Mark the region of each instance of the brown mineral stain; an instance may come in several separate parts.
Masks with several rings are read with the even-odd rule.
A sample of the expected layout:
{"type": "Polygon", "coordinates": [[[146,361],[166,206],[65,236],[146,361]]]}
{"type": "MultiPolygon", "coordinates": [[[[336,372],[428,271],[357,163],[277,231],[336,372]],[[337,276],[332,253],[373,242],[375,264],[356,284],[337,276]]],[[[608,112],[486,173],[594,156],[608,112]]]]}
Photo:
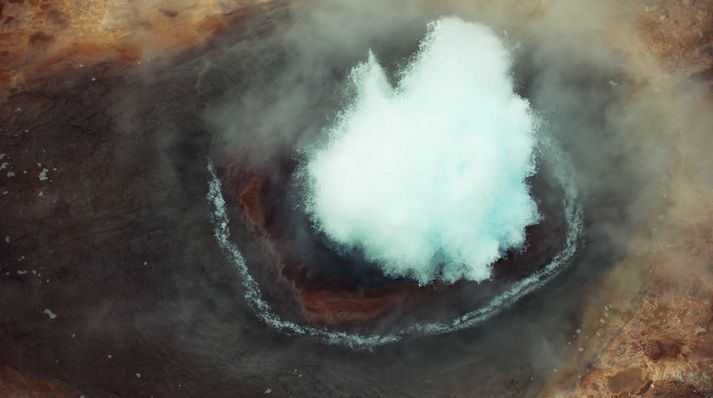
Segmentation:
{"type": "Polygon", "coordinates": [[[614,375],[607,377],[607,386],[610,392],[617,395],[620,395],[624,393],[629,394],[638,391],[647,384],[647,380],[643,380],[642,369],[633,367],[619,372],[614,375]]]}
{"type": "Polygon", "coordinates": [[[220,29],[232,20],[240,17],[240,12],[250,5],[266,2],[258,0],[248,3],[211,1],[187,3],[179,10],[172,8],[184,4],[166,0],[151,3],[131,2],[109,2],[94,0],[83,2],[81,8],[69,0],[46,0],[35,2],[13,1],[0,4],[0,48],[4,49],[0,57],[0,94],[5,97],[10,89],[31,85],[45,77],[69,67],[90,66],[103,62],[148,60],[169,57],[207,42],[220,29]]]}
{"type": "Polygon", "coordinates": [[[239,194],[238,200],[243,206],[245,215],[248,217],[250,222],[260,228],[265,228],[265,211],[262,205],[261,196],[265,181],[262,177],[256,175],[256,176],[251,177],[245,186],[239,194]]]}
{"type": "Polygon", "coordinates": [[[301,300],[304,310],[312,322],[319,324],[335,326],[350,323],[368,322],[388,312],[398,303],[400,297],[396,294],[386,294],[373,297],[366,297],[357,293],[324,291],[313,292],[307,289],[300,289],[301,300]]]}
{"type": "Polygon", "coordinates": [[[64,398],[77,397],[81,395],[79,391],[59,381],[20,373],[11,368],[5,366],[0,369],[0,395],[4,398],[43,398],[47,397],[58,398],[64,398]]]}

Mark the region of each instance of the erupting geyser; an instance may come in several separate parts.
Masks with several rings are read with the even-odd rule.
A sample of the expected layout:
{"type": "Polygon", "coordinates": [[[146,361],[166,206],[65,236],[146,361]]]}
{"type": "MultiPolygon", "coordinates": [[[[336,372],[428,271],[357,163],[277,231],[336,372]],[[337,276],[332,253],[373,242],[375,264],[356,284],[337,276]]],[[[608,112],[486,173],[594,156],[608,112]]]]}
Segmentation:
{"type": "MultiPolygon", "coordinates": [[[[241,276],[246,301],[258,317],[273,328],[286,333],[319,337],[329,343],[368,349],[410,337],[449,333],[478,325],[550,281],[574,255],[581,230],[581,214],[569,162],[552,138],[538,132],[539,123],[527,101],[514,92],[509,54],[502,42],[485,26],[447,17],[429,25],[426,38],[392,82],[374,55],[351,71],[348,105],[320,137],[325,140],[305,149],[304,142],[292,142],[304,160],[298,165],[289,150],[266,161],[237,160],[217,166],[209,163],[210,187],[207,198],[212,204],[215,237],[241,276]],[[447,282],[424,287],[435,280],[447,282]]],[[[314,115],[332,111],[330,104],[314,115]]]]}
{"type": "Polygon", "coordinates": [[[373,55],[352,71],[351,78],[356,94],[351,104],[328,131],[328,143],[308,153],[303,170],[307,180],[305,196],[306,209],[316,227],[344,250],[361,250],[368,259],[378,264],[387,275],[412,278],[423,284],[438,279],[451,282],[461,279],[483,281],[491,277],[491,266],[506,251],[523,247],[526,239],[525,228],[541,219],[526,179],[536,172],[534,153],[536,121],[526,100],[515,94],[510,74],[510,56],[503,44],[488,27],[447,17],[431,24],[416,56],[400,74],[395,87],[391,85],[384,70],[373,55]]]}

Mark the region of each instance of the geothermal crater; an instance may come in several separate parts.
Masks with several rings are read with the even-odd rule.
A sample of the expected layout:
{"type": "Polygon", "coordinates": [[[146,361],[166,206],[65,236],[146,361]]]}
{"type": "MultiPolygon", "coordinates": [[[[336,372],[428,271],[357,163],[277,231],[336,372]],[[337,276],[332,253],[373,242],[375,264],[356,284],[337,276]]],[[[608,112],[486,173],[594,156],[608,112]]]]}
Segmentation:
{"type": "MultiPolygon", "coordinates": [[[[712,161],[713,3],[702,0],[502,0],[118,1],[0,1],[0,335],[0,397],[319,397],[340,398],[713,397],[713,260],[712,161]],[[457,85],[441,96],[412,96],[399,86],[421,53],[428,24],[447,14],[486,24],[514,59],[505,75],[515,88],[488,105],[502,104],[514,92],[527,102],[537,121],[532,148],[532,172],[496,170],[492,183],[522,182],[540,217],[517,225],[509,243],[498,233],[497,261],[461,261],[476,236],[446,248],[444,228],[415,228],[407,243],[418,242],[422,255],[401,263],[398,247],[379,222],[389,218],[440,227],[433,219],[457,223],[467,200],[445,203],[439,195],[462,187],[464,199],[490,184],[463,184],[453,175],[480,176],[471,146],[456,147],[450,165],[433,131],[446,141],[465,133],[429,116],[446,115],[472,125],[464,108],[484,92],[457,85]],[[373,146],[374,162],[348,161],[344,180],[323,179],[309,164],[334,174],[331,149],[359,155],[343,142],[370,143],[372,138],[390,138],[373,146]],[[358,208],[359,224],[333,218],[319,204],[319,193],[335,192],[338,215],[358,208]],[[380,187],[388,173],[399,175],[413,169],[425,178],[415,188],[407,178],[380,187]],[[373,118],[365,100],[378,100],[389,112],[373,118]],[[361,194],[355,204],[343,200],[345,193],[361,194]],[[404,118],[403,111],[416,109],[416,117],[404,118]],[[352,79],[355,66],[365,79],[352,79]],[[440,194],[421,196],[435,186],[440,194]],[[443,180],[427,177],[437,169],[443,180]],[[356,128],[357,118],[371,128],[356,128]]],[[[483,53],[465,51],[471,40],[457,47],[455,59],[477,73],[483,53]]],[[[473,83],[469,70],[432,75],[441,88],[452,80],[473,83]]],[[[482,222],[465,223],[458,228],[479,228],[482,222]]]]}
{"type": "Polygon", "coordinates": [[[460,316],[495,314],[518,298],[539,285],[566,264],[574,251],[579,227],[573,186],[566,173],[567,162],[543,131],[528,102],[515,94],[509,53],[489,27],[449,17],[430,24],[428,33],[407,65],[390,77],[370,51],[368,60],[354,67],[348,78],[349,105],[338,112],[330,127],[325,127],[312,145],[292,148],[262,164],[251,164],[229,153],[222,155],[218,173],[225,186],[230,212],[229,220],[246,264],[249,291],[248,300],[264,293],[265,303],[275,308],[260,316],[294,322],[369,334],[373,330],[426,330],[438,322],[446,332],[460,316]],[[537,136],[544,137],[538,148],[537,136]]]}

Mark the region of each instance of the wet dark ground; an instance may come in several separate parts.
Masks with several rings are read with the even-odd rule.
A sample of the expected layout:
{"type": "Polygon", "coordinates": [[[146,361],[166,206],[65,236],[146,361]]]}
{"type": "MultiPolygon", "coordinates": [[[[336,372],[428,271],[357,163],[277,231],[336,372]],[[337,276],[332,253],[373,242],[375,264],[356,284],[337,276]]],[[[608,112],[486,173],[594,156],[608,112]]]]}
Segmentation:
{"type": "MultiPolygon", "coordinates": [[[[523,397],[536,395],[555,366],[573,349],[563,344],[576,326],[578,303],[597,273],[613,260],[618,251],[584,250],[570,268],[547,287],[481,326],[451,335],[411,339],[367,352],[329,346],[314,338],[278,335],[258,320],[244,303],[239,276],[220,250],[212,234],[207,193],[207,159],[225,148],[204,117],[206,109],[255,78],[244,71],[260,69],[260,48],[250,44],[267,36],[279,11],[254,15],[238,28],[229,29],[220,40],[161,65],[103,64],[69,71],[12,96],[0,107],[0,152],[8,164],[0,176],[0,234],[0,365],[25,374],[59,381],[73,396],[102,397],[251,397],[268,395],[282,397],[523,397]],[[237,69],[233,61],[248,55],[257,62],[237,69]],[[47,180],[39,178],[45,168],[47,180]]],[[[589,228],[584,240],[598,239],[596,228],[589,228]]],[[[598,246],[610,244],[600,238],[598,246]]]]}

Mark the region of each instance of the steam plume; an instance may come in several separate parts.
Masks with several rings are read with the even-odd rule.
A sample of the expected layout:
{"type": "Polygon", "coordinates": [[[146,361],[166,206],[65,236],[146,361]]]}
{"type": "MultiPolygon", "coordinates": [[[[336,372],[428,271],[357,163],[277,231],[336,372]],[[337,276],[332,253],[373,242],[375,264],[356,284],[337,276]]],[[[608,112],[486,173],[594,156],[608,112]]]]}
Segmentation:
{"type": "Polygon", "coordinates": [[[491,277],[490,266],[507,250],[521,247],[525,241],[525,227],[537,222],[540,217],[525,180],[535,172],[533,153],[535,122],[527,101],[515,94],[509,72],[510,56],[500,41],[486,26],[446,17],[432,24],[414,60],[401,72],[395,88],[374,55],[352,71],[351,82],[357,91],[353,102],[330,130],[328,145],[310,152],[304,171],[308,178],[307,209],[317,227],[332,240],[347,249],[361,251],[390,275],[411,277],[424,284],[438,278],[451,282],[462,278],[481,282],[491,277]]]}

